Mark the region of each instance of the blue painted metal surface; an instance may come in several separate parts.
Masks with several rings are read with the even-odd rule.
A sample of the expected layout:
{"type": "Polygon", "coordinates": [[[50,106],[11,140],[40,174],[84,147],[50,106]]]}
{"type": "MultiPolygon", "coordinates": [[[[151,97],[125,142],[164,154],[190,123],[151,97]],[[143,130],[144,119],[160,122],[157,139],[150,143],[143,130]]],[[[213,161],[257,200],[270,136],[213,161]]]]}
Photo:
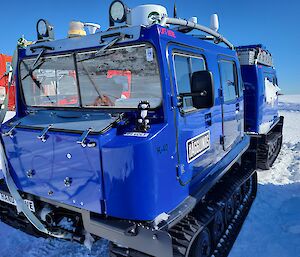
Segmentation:
{"type": "MultiPolygon", "coordinates": [[[[248,147],[249,139],[243,132],[243,94],[232,101],[230,107],[225,105],[220,91],[221,86],[218,62],[220,55],[226,56],[239,67],[237,57],[234,51],[192,37],[175,31],[169,31],[157,25],[141,29],[139,36],[129,43],[150,42],[156,48],[160,69],[163,97],[163,102],[161,107],[151,112],[151,127],[146,138],[126,136],[125,132],[132,132],[137,110],[126,111],[129,122],[126,126],[120,123],[102,133],[89,135],[88,140],[97,142],[96,147],[83,147],[76,142],[80,136],[80,128],[77,133],[65,127],[65,131],[49,130],[47,142],[43,143],[36,138],[41,132],[41,128],[25,127],[16,129],[13,138],[5,137],[4,142],[13,177],[19,189],[26,192],[113,217],[136,220],[151,220],[163,212],[169,212],[175,208],[187,197],[196,193],[209,175],[225,168],[248,147]],[[211,109],[199,110],[183,115],[177,107],[177,95],[173,64],[171,56],[174,49],[204,56],[208,69],[213,73],[214,81],[215,105],[211,109]],[[187,162],[186,141],[206,131],[210,131],[210,149],[192,162],[187,162]],[[232,138],[231,146],[224,149],[221,138],[230,134],[232,138]],[[72,177],[72,186],[66,187],[63,180],[67,177],[72,177]],[[26,177],[29,169],[35,170],[36,175],[31,178],[26,177]],[[230,131],[224,130],[224,126],[229,119],[231,125],[227,127],[230,131]]],[[[56,48],[46,54],[64,53],[74,49],[74,40],[68,39],[42,43],[56,48]]],[[[101,33],[76,40],[77,51],[97,48],[101,33]]],[[[13,121],[16,122],[28,115],[29,108],[23,102],[20,84],[17,82],[17,114],[13,121]]],[[[19,50],[19,60],[36,54],[28,50],[19,50]]],[[[77,114],[95,111],[76,109],[69,111],[77,114]]],[[[2,127],[2,132],[10,129],[10,121],[2,127]]],[[[42,110],[50,115],[53,110],[42,110]]],[[[43,122],[45,127],[52,122],[43,122]]],[[[95,114],[94,121],[100,119],[95,114]]]]}
{"type": "Polygon", "coordinates": [[[271,127],[279,120],[278,107],[278,99],[272,104],[267,103],[266,99],[265,84],[265,78],[269,77],[277,81],[276,72],[274,68],[261,65],[242,65],[241,70],[245,88],[244,94],[245,100],[245,117],[246,131],[261,134],[260,128],[264,124],[269,124],[269,130],[265,130],[267,131],[262,134],[267,134],[271,127]]]}

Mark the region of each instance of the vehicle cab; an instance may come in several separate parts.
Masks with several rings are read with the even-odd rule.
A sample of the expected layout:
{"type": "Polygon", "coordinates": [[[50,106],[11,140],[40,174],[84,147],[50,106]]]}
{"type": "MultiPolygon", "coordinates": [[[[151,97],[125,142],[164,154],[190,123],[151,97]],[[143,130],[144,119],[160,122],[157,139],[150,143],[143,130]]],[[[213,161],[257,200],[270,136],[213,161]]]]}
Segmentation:
{"type": "Polygon", "coordinates": [[[15,117],[4,125],[2,130],[10,135],[3,138],[7,154],[19,189],[25,192],[98,213],[120,218],[140,220],[151,220],[163,212],[169,212],[189,195],[193,194],[206,177],[222,168],[217,165],[226,155],[224,166],[231,162],[247,144],[243,139],[243,93],[238,61],[234,51],[158,25],[121,27],[85,36],[52,41],[42,41],[18,50],[17,108],[15,117]],[[125,75],[125,81],[114,75],[125,75]],[[228,156],[227,154],[234,146],[235,150],[228,156]],[[157,188],[154,195],[150,188],[157,188]]]}

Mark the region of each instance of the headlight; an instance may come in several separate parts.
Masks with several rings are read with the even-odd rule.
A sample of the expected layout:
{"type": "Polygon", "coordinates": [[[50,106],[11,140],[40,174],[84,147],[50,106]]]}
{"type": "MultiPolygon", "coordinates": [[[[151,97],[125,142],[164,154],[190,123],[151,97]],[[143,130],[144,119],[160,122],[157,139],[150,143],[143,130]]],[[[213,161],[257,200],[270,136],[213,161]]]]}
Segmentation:
{"type": "Polygon", "coordinates": [[[39,41],[46,40],[53,40],[54,38],[53,26],[51,26],[47,20],[41,19],[37,22],[37,28],[36,26],[37,32],[37,36],[39,41]]]}
{"type": "Polygon", "coordinates": [[[110,26],[113,26],[115,22],[116,23],[122,23],[126,21],[127,15],[126,10],[127,12],[127,8],[123,2],[118,0],[114,0],[110,6],[109,10],[110,22],[110,26]]]}

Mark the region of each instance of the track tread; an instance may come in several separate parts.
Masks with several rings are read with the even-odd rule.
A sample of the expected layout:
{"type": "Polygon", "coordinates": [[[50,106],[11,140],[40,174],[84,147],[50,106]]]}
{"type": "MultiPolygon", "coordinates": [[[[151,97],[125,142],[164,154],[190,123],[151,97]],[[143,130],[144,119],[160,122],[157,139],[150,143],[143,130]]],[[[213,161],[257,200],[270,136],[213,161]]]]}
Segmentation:
{"type": "MultiPolygon", "coordinates": [[[[247,163],[245,161],[244,174],[238,169],[229,175],[211,191],[205,202],[200,204],[198,209],[189,214],[173,227],[168,230],[173,240],[173,257],[188,257],[191,251],[193,243],[197,237],[204,229],[208,227],[214,216],[219,211],[225,209],[226,200],[236,192],[236,188],[242,188],[242,185],[246,183],[251,175],[254,177],[257,183],[257,175],[249,161],[250,167],[247,167],[247,163]]],[[[211,253],[213,257],[226,257],[229,253],[248,213],[256,195],[257,185],[255,184],[250,192],[248,192],[241,201],[239,206],[232,219],[225,228],[218,242],[216,242],[211,253]]],[[[111,256],[120,257],[149,256],[147,255],[134,255],[135,251],[128,250],[126,251],[123,250],[122,254],[114,255],[117,251],[111,250],[111,256]]],[[[241,194],[243,194],[243,190],[241,190],[241,194]]]]}

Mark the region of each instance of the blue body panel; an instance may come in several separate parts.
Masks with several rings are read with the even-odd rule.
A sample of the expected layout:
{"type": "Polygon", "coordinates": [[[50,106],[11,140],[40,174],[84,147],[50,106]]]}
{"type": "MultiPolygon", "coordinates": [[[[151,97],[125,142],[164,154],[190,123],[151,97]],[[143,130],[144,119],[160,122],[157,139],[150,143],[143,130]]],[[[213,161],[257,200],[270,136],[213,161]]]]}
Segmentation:
{"type": "MultiPolygon", "coordinates": [[[[5,137],[4,142],[13,177],[20,190],[97,213],[119,218],[135,220],[152,220],[159,214],[172,211],[187,197],[196,193],[204,184],[209,175],[224,169],[236,159],[249,146],[249,137],[244,135],[243,121],[244,113],[242,94],[229,104],[224,104],[220,91],[221,87],[218,63],[220,56],[232,60],[239,66],[235,51],[206,42],[178,32],[165,33],[166,29],[156,25],[147,28],[142,28],[138,39],[134,38],[130,43],[149,42],[155,46],[159,60],[163,97],[163,103],[158,109],[153,111],[153,117],[157,116],[162,117],[151,124],[148,137],[135,137],[125,136],[125,132],[132,132],[134,123],[124,128],[118,125],[98,134],[89,135],[88,139],[97,142],[96,148],[83,148],[76,142],[84,130],[75,132],[67,129],[63,131],[49,131],[46,144],[36,138],[41,132],[41,128],[16,128],[14,138],[5,137]],[[204,56],[208,70],[213,73],[215,102],[214,108],[199,110],[183,115],[177,107],[177,94],[172,57],[174,48],[185,52],[204,56]],[[193,161],[187,162],[187,140],[208,131],[210,132],[210,149],[193,161]],[[65,177],[72,177],[73,183],[71,187],[65,187],[64,182],[65,177]],[[37,175],[32,178],[27,178],[26,173],[29,169],[34,169],[37,175]],[[224,147],[221,141],[221,137],[230,138],[228,146],[224,147]],[[73,158],[67,158],[68,152],[73,158]],[[209,122],[206,117],[212,117],[209,122]]],[[[20,85],[17,85],[17,114],[13,121],[15,122],[29,115],[21,97],[20,85]]],[[[83,49],[92,49],[98,47],[100,34],[95,34],[90,42],[86,36],[82,41],[76,38],[76,44],[83,49]]],[[[67,39],[43,44],[66,50],[74,48],[74,39],[70,41],[67,39]]],[[[30,55],[30,51],[20,50],[20,59],[30,55]]],[[[2,126],[2,132],[9,129],[9,122],[2,126]]],[[[73,110],[74,113],[89,112],[81,110],[73,110]]],[[[136,111],[132,110],[128,115],[134,116],[136,111]]],[[[50,49],[47,54],[55,54],[50,49]]],[[[42,127],[51,123],[46,121],[42,127]]],[[[95,116],[95,121],[101,118],[95,116]]],[[[48,110],[49,114],[54,110],[48,110]]]]}
{"type": "Polygon", "coordinates": [[[49,139],[44,143],[36,138],[42,131],[31,131],[27,129],[16,129],[14,138],[5,137],[4,142],[13,175],[17,184],[18,188],[22,191],[61,202],[66,204],[84,208],[91,211],[96,212],[101,211],[101,200],[103,200],[102,189],[102,178],[100,164],[100,157],[99,148],[82,148],[76,141],[80,135],[53,132],[49,132],[49,139]],[[72,178],[72,184],[69,188],[64,185],[64,181],[67,177],[72,178]],[[27,175],[28,170],[32,170],[36,173],[31,179],[27,175]],[[70,160],[67,156],[71,156],[70,160]]]}
{"type": "Polygon", "coordinates": [[[274,68],[261,65],[242,65],[241,68],[242,75],[245,87],[244,95],[245,101],[245,131],[260,134],[267,134],[273,125],[279,120],[278,107],[278,99],[272,104],[267,103],[266,99],[265,80],[266,77],[274,78],[276,81],[276,73],[274,68]]]}

